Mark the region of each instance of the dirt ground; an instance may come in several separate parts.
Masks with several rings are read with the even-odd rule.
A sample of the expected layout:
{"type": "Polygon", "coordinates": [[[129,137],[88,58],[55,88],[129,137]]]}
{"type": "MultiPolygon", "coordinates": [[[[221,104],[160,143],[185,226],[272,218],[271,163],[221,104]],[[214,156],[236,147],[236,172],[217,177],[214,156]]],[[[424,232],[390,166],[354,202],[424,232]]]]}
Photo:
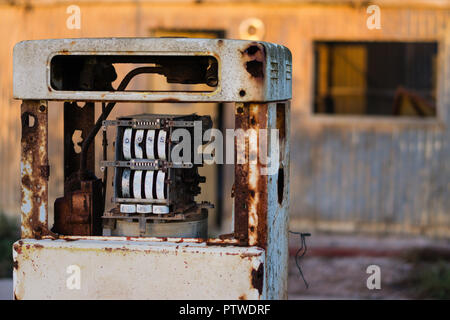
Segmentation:
{"type": "Polygon", "coordinates": [[[309,285],[307,290],[305,285],[299,274],[293,258],[290,259],[288,289],[289,299],[408,299],[413,297],[407,289],[403,288],[398,284],[404,279],[404,275],[408,273],[412,268],[410,264],[406,263],[399,259],[387,257],[306,257],[301,265],[303,273],[309,285]],[[369,290],[366,285],[367,278],[371,275],[366,273],[366,268],[370,265],[378,265],[381,270],[381,290],[369,290]]]}
{"type": "Polygon", "coordinates": [[[299,274],[293,255],[298,247],[298,238],[290,237],[291,254],[289,265],[288,291],[290,299],[406,299],[417,298],[417,293],[414,287],[405,283],[417,269],[417,261],[406,259],[409,252],[425,251],[431,248],[446,252],[450,251],[450,241],[435,240],[418,237],[380,237],[315,234],[307,240],[308,252],[299,262],[309,286],[308,290],[299,274]],[[369,275],[366,271],[369,265],[376,265],[380,267],[381,275],[381,289],[369,290],[366,285],[369,275]]]}

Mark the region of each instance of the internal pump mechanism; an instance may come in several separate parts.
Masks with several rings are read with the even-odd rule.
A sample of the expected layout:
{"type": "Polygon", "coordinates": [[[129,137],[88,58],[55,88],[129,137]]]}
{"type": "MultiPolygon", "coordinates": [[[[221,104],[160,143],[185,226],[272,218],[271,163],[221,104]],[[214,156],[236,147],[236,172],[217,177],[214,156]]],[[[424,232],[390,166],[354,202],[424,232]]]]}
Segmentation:
{"type": "MultiPolygon", "coordinates": [[[[212,122],[210,116],[186,115],[158,115],[145,114],[120,118],[103,122],[104,130],[109,126],[117,126],[117,131],[115,145],[115,161],[101,161],[101,168],[114,167],[114,195],[113,200],[115,207],[103,216],[105,232],[115,236],[167,236],[205,238],[207,234],[207,208],[212,206],[208,203],[197,203],[194,199],[200,192],[199,184],[206,181],[205,177],[199,175],[197,168],[203,164],[196,164],[192,161],[184,162],[180,160],[175,161],[172,157],[172,152],[177,144],[187,142],[173,136],[174,130],[181,129],[189,133],[189,137],[194,137],[194,127],[198,126],[202,133],[206,130],[211,128],[212,122]]],[[[191,153],[186,159],[198,158],[194,153],[199,152],[194,145],[194,139],[189,139],[191,145],[182,151],[191,153]]]]}
{"type": "MultiPolygon", "coordinates": [[[[64,196],[55,200],[55,224],[51,231],[57,234],[86,236],[108,234],[120,236],[144,236],[207,237],[207,208],[212,206],[206,203],[196,203],[193,198],[200,193],[199,183],[205,182],[205,178],[198,175],[198,168],[203,163],[174,163],[171,158],[171,150],[178,142],[172,139],[172,131],[177,128],[186,130],[193,135],[195,123],[200,125],[201,134],[212,126],[211,118],[207,116],[189,115],[141,115],[124,117],[114,120],[106,120],[117,102],[102,103],[102,114],[90,128],[83,142],[79,155],[71,154],[79,160],[78,171],[72,165],[70,174],[65,179],[64,196]],[[103,181],[95,177],[92,159],[94,159],[93,146],[95,137],[103,126],[104,131],[103,138],[103,160],[101,167],[104,172],[103,181]],[[107,166],[115,167],[113,209],[106,212],[107,166]],[[116,152],[114,161],[107,161],[107,145],[106,130],[108,126],[117,126],[116,152]]],[[[198,56],[134,56],[128,57],[104,55],[90,57],[82,56],[56,56],[51,62],[51,83],[55,90],[104,90],[123,92],[134,77],[141,74],[161,74],[165,76],[168,83],[197,84],[205,84],[210,87],[217,86],[217,61],[214,57],[198,56]],[[112,87],[112,82],[117,78],[114,63],[147,63],[153,66],[139,67],[128,72],[115,90],[112,87]]],[[[191,160],[198,150],[191,146],[191,160]]]]}

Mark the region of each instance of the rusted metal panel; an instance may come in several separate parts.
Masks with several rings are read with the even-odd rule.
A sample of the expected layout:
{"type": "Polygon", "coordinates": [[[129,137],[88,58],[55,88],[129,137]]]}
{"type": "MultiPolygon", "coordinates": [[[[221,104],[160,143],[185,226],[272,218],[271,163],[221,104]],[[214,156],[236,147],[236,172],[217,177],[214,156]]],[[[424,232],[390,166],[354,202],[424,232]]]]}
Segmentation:
{"type": "Polygon", "coordinates": [[[267,154],[267,150],[261,150],[258,139],[259,129],[267,129],[268,118],[268,109],[268,104],[244,103],[242,104],[236,104],[236,119],[235,126],[236,130],[241,129],[245,134],[245,144],[240,141],[236,140],[235,145],[236,155],[241,154],[248,160],[240,164],[237,158],[235,162],[235,179],[234,184],[235,208],[234,227],[235,237],[239,239],[244,243],[250,245],[255,245],[265,248],[267,243],[267,215],[268,209],[267,200],[268,194],[267,185],[268,175],[261,175],[261,161],[255,161],[260,154],[267,154]],[[249,134],[251,129],[256,135],[249,134]]]}
{"type": "Polygon", "coordinates": [[[83,105],[83,102],[64,102],[64,196],[56,199],[54,206],[54,225],[52,230],[58,234],[73,235],[101,235],[102,230],[101,219],[103,212],[102,185],[102,181],[92,176],[95,171],[95,142],[93,141],[87,150],[86,159],[86,164],[90,174],[90,178],[80,182],[79,175],[82,144],[87,137],[89,132],[94,128],[95,114],[95,107],[94,103],[88,102],[83,105]]]}
{"type": "Polygon", "coordinates": [[[103,214],[102,183],[101,179],[91,179],[93,180],[82,181],[77,189],[65,191],[64,197],[56,199],[55,203],[53,232],[64,235],[94,236],[98,236],[102,235],[102,224],[101,217],[103,214]]]}
{"type": "MultiPolygon", "coordinates": [[[[80,155],[82,143],[87,137],[90,131],[93,129],[95,121],[95,104],[90,102],[85,103],[81,102],[65,102],[64,106],[64,179],[65,181],[69,180],[72,175],[78,173],[80,165],[80,155]],[[79,136],[74,136],[75,132],[79,132],[79,136]],[[78,141],[74,139],[79,139],[78,141]]],[[[90,146],[87,152],[87,167],[91,172],[95,172],[95,141],[93,141],[90,146]]]]}
{"type": "Polygon", "coordinates": [[[270,103],[268,109],[268,128],[277,128],[279,131],[280,151],[280,167],[275,175],[268,176],[267,187],[267,217],[266,221],[267,229],[266,264],[266,299],[287,299],[288,269],[288,235],[290,204],[290,149],[291,145],[290,134],[290,124],[291,120],[290,107],[290,101],[280,103],[270,103]]]}
{"type": "Polygon", "coordinates": [[[22,133],[21,144],[22,153],[21,153],[22,205],[21,207],[22,217],[21,238],[38,238],[48,234],[48,182],[50,171],[49,167],[47,146],[48,142],[48,129],[47,116],[48,112],[47,103],[43,101],[30,100],[32,101],[23,101],[21,108],[22,133]]]}
{"type": "Polygon", "coordinates": [[[151,242],[147,241],[117,240],[100,241],[96,240],[35,240],[28,239],[19,241],[14,244],[14,299],[232,299],[260,299],[265,297],[263,285],[265,256],[264,250],[254,247],[215,246],[202,243],[151,242]],[[80,271],[79,275],[80,285],[79,290],[70,286],[71,272],[75,268],[80,271]]]}
{"type": "Polygon", "coordinates": [[[113,240],[118,241],[125,241],[148,242],[159,242],[182,243],[202,243],[208,245],[215,245],[219,246],[232,245],[239,245],[239,240],[232,238],[210,238],[206,239],[200,238],[176,237],[148,237],[114,236],[80,236],[50,235],[42,237],[42,239],[50,239],[52,240],[59,239],[67,241],[84,240],[107,241],[113,240]]]}
{"type": "Polygon", "coordinates": [[[290,67],[291,63],[291,52],[283,46],[270,43],[239,40],[216,39],[132,38],[98,38],[96,39],[64,39],[21,41],[14,48],[14,70],[13,93],[15,98],[22,99],[108,101],[122,101],[201,102],[272,101],[290,99],[291,95],[292,80],[290,67]],[[51,60],[56,56],[68,56],[66,55],[87,56],[120,56],[125,57],[136,56],[140,57],[151,56],[189,56],[193,57],[210,56],[218,59],[218,84],[212,92],[200,92],[121,91],[101,90],[76,92],[76,91],[59,91],[52,87],[50,70],[51,60]]]}
{"type": "MultiPolygon", "coordinates": [[[[235,153],[234,166],[235,170],[234,174],[235,176],[233,188],[234,204],[234,237],[240,240],[244,245],[248,244],[249,229],[248,214],[248,204],[250,196],[248,188],[247,189],[248,180],[249,162],[238,163],[237,158],[238,151],[248,159],[248,139],[245,139],[245,144],[235,142],[235,153]]],[[[235,110],[235,129],[241,129],[245,132],[249,127],[249,108],[248,104],[241,103],[237,103],[235,110]]]]}
{"type": "Polygon", "coordinates": [[[249,105],[249,129],[257,133],[258,137],[249,135],[249,146],[255,146],[249,148],[248,180],[246,186],[249,197],[247,200],[248,210],[248,241],[249,245],[256,245],[266,249],[267,243],[267,216],[273,213],[268,209],[268,201],[269,191],[267,187],[268,175],[261,174],[261,159],[256,158],[262,155],[267,155],[267,146],[261,146],[259,133],[261,129],[268,129],[268,118],[269,108],[268,104],[255,104],[253,103],[249,105]]]}
{"type": "MultiPolygon", "coordinates": [[[[290,138],[290,102],[286,102],[261,104],[251,103],[236,104],[236,129],[241,129],[247,131],[253,129],[257,134],[262,129],[278,129],[279,150],[272,150],[271,134],[265,143],[260,143],[260,136],[253,137],[249,134],[245,141],[245,155],[248,160],[245,164],[235,164],[235,182],[234,186],[235,204],[235,238],[248,245],[256,245],[266,250],[265,291],[267,299],[287,299],[288,227],[290,189],[289,178],[290,138]],[[254,157],[264,154],[272,154],[272,152],[279,152],[279,168],[275,174],[261,175],[261,161],[253,162],[254,157]]],[[[242,142],[237,142],[236,149],[242,148],[242,142]]]]}

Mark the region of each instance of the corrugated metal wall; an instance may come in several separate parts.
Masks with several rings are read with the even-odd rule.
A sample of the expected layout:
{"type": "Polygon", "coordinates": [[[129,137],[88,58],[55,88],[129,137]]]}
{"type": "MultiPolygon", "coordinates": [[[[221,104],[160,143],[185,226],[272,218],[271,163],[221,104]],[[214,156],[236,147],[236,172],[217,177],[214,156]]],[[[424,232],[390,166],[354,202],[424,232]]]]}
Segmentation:
{"type": "MultiPolygon", "coordinates": [[[[438,65],[438,118],[433,120],[402,118],[351,116],[331,116],[311,115],[310,109],[306,109],[293,131],[297,145],[292,148],[292,170],[294,174],[291,184],[293,214],[291,218],[291,229],[309,229],[332,230],[352,232],[377,232],[382,234],[388,232],[422,234],[448,237],[450,233],[450,134],[448,127],[450,115],[450,61],[449,10],[441,11],[385,8],[381,7],[382,28],[380,32],[363,31],[361,27],[353,28],[358,20],[355,16],[357,9],[347,15],[336,13],[337,18],[333,19],[333,13],[325,11],[320,17],[310,17],[305,23],[310,22],[310,33],[307,38],[306,50],[311,53],[313,40],[364,41],[378,40],[389,41],[437,41],[439,58],[438,65]],[[336,23],[324,23],[327,19],[336,23]]],[[[308,67],[304,74],[305,80],[312,79],[313,57],[305,53],[308,67]]],[[[312,81],[303,85],[306,92],[304,102],[309,108],[312,98],[312,81]]]]}
{"type": "Polygon", "coordinates": [[[297,228],[315,227],[325,230],[370,231],[390,231],[448,235],[450,219],[449,182],[450,169],[449,162],[449,132],[436,129],[404,129],[393,132],[377,132],[373,130],[360,130],[356,128],[338,129],[328,128],[314,134],[306,130],[297,130],[300,146],[291,157],[299,160],[293,164],[298,173],[294,178],[298,180],[291,189],[296,195],[292,205],[302,210],[297,214],[303,219],[296,224],[297,228]]]}
{"type": "MultiPolygon", "coordinates": [[[[160,28],[169,29],[224,30],[228,38],[239,38],[239,25],[245,18],[256,17],[264,21],[266,32],[263,40],[275,42],[288,46],[293,53],[293,83],[291,155],[291,228],[303,230],[314,228],[331,230],[423,233],[450,237],[450,153],[449,149],[450,69],[449,31],[446,27],[450,19],[450,4],[437,1],[384,1],[381,7],[381,30],[369,30],[366,26],[367,12],[363,1],[344,1],[335,5],[316,5],[303,1],[258,2],[250,1],[244,3],[219,1],[209,2],[182,1],[166,4],[155,1],[128,2],[110,1],[80,2],[82,21],[81,30],[66,29],[66,9],[72,2],[34,0],[24,4],[11,5],[6,1],[0,2],[0,36],[2,43],[0,50],[0,162],[0,209],[16,215],[20,204],[19,151],[20,131],[19,102],[12,100],[12,48],[18,41],[29,39],[69,37],[148,36],[151,30],[160,28]],[[314,57],[313,42],[319,40],[437,41],[439,45],[439,117],[438,121],[379,118],[318,116],[312,115],[314,57]]],[[[51,170],[50,196],[54,199],[62,190],[62,171],[54,165],[62,165],[62,136],[61,109],[53,108],[51,115],[51,129],[58,129],[50,136],[51,170]]]]}

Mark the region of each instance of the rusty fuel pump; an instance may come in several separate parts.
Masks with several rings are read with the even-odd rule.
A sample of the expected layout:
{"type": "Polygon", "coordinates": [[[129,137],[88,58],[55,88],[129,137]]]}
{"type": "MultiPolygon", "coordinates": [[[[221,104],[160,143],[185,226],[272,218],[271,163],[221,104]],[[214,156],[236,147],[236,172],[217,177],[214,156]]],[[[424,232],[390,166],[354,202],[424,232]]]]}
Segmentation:
{"type": "Polygon", "coordinates": [[[22,239],[14,244],[14,291],[16,299],[76,299],[80,298],[153,299],[278,299],[287,297],[287,285],[289,182],[289,132],[292,66],[290,50],[282,46],[265,42],[217,39],[157,38],[106,38],[102,39],[64,39],[23,41],[14,47],[14,98],[22,100],[22,151],[21,164],[22,186],[22,239]],[[235,161],[233,231],[231,235],[209,238],[207,227],[209,203],[196,200],[206,180],[198,171],[205,164],[199,151],[205,143],[180,138],[180,132],[193,136],[197,133],[202,136],[212,128],[211,116],[192,114],[132,114],[109,119],[113,108],[123,108],[126,102],[179,103],[234,102],[235,129],[244,133],[243,140],[235,141],[234,151],[248,161],[235,161]],[[64,194],[54,202],[54,227],[48,226],[48,180],[51,173],[48,156],[48,101],[58,101],[64,107],[64,194]],[[128,88],[130,81],[140,74],[157,74],[171,84],[196,86],[194,90],[137,90],[128,88]],[[256,161],[263,150],[263,154],[275,153],[276,170],[268,170],[268,162],[256,161]],[[79,270],[81,279],[74,290],[67,282],[68,270],[79,270]],[[95,160],[95,138],[101,131],[103,135],[102,160],[95,160]],[[115,129],[114,154],[108,157],[106,131],[115,129]],[[117,64],[132,64],[137,66],[118,80],[117,64]],[[83,140],[77,153],[72,137],[75,131],[81,131],[83,140]],[[107,207],[107,190],[112,184],[113,198],[107,207]],[[264,139],[261,133],[275,129],[277,134],[264,139]],[[95,120],[95,104],[101,104],[101,115],[95,120]],[[191,151],[176,153],[182,144],[191,151]],[[103,178],[95,177],[96,167],[103,173],[103,178]],[[108,181],[108,169],[113,171],[113,181],[108,181]]]}

